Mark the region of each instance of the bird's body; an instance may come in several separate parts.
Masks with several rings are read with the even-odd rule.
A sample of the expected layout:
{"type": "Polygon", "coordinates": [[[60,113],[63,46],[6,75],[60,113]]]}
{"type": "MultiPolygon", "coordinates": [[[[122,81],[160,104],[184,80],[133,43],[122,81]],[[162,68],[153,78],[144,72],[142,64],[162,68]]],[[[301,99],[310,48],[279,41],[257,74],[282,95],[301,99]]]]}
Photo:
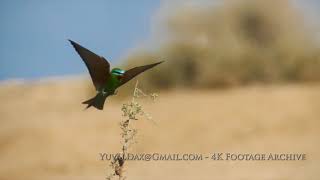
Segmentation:
{"type": "Polygon", "coordinates": [[[121,83],[120,84],[122,76],[123,75],[111,73],[106,83],[102,88],[101,91],[108,94],[114,94],[115,90],[119,87],[121,83]]]}
{"type": "Polygon", "coordinates": [[[74,42],[69,40],[82,59],[85,63],[88,69],[97,92],[96,96],[82,103],[87,104],[87,108],[93,106],[100,110],[103,110],[104,103],[107,97],[115,94],[117,88],[118,88],[139,74],[163,62],[160,62],[143,66],[136,67],[126,71],[119,68],[113,68],[110,73],[110,65],[108,61],[104,58],[95,54],[89,50],[74,42]]]}
{"type": "Polygon", "coordinates": [[[117,75],[111,74],[111,75],[108,80],[106,84],[103,89],[103,91],[111,94],[114,94],[114,91],[119,87],[120,83],[120,79],[119,75],[117,75]]]}

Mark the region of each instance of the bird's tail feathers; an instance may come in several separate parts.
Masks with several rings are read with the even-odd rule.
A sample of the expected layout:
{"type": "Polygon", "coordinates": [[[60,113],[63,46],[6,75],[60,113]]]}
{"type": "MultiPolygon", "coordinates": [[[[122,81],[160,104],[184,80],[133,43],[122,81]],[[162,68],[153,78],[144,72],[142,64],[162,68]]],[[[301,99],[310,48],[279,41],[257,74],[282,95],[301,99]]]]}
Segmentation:
{"type": "Polygon", "coordinates": [[[103,93],[98,93],[96,96],[86,101],[82,102],[82,104],[87,104],[86,110],[87,109],[92,106],[100,110],[103,110],[104,105],[105,101],[108,96],[106,95],[101,94],[103,93]]]}

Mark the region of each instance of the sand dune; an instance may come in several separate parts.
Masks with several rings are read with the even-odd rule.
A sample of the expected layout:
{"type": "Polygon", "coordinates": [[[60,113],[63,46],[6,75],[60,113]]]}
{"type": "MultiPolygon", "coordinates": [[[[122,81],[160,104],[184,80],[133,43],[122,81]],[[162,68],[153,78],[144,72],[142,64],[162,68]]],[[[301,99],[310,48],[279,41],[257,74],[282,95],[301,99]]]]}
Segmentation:
{"type": "MultiPolygon", "coordinates": [[[[161,92],[157,103],[143,102],[145,107],[157,122],[157,126],[144,118],[135,122],[138,129],[138,143],[133,146],[130,152],[191,153],[203,153],[207,154],[215,152],[255,153],[307,153],[307,161],[257,161],[253,162],[233,161],[207,161],[187,162],[182,161],[148,162],[127,162],[126,171],[127,179],[282,179],[320,179],[320,173],[318,169],[320,164],[319,148],[320,116],[320,85],[283,85],[281,86],[254,86],[225,90],[178,90],[167,92],[161,92]]],[[[1,119],[0,142],[0,158],[1,162],[0,179],[105,179],[108,167],[108,162],[99,160],[99,152],[118,152],[121,145],[119,141],[120,135],[118,124],[121,117],[121,104],[129,100],[116,97],[111,97],[106,104],[104,112],[93,109],[83,111],[84,107],[79,103],[90,97],[86,88],[87,84],[80,81],[73,82],[67,81],[51,81],[41,83],[12,85],[8,84],[0,86],[0,113],[1,119]]]]}

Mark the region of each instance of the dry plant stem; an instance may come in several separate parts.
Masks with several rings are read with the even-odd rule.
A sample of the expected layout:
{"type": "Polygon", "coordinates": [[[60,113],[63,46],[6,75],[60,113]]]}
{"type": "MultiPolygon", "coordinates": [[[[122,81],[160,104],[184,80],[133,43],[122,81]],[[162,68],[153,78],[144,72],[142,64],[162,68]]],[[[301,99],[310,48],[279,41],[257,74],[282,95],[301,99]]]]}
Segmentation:
{"type": "MultiPolygon", "coordinates": [[[[136,98],[143,97],[147,97],[148,95],[138,88],[138,81],[137,81],[134,89],[133,96],[131,102],[124,104],[123,103],[122,109],[121,109],[123,113],[122,116],[124,117],[120,124],[119,124],[122,131],[121,133],[122,141],[122,152],[117,156],[113,159],[110,166],[114,169],[114,173],[111,174],[105,179],[110,180],[118,176],[119,180],[123,180],[127,177],[124,177],[124,168],[125,158],[128,154],[128,150],[131,145],[135,143],[135,137],[137,133],[137,129],[135,129],[132,125],[131,121],[136,120],[138,120],[137,116],[142,116],[142,115],[146,116],[150,121],[151,117],[151,116],[143,110],[143,107],[136,100],[136,98]]],[[[158,95],[154,93],[150,95],[153,101],[157,96],[158,95]]]]}

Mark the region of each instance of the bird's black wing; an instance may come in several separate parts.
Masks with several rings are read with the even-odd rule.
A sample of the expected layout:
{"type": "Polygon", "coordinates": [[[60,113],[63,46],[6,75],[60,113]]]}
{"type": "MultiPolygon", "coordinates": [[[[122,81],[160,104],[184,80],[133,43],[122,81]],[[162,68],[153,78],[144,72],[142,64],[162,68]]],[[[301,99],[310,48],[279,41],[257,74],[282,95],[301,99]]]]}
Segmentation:
{"type": "Polygon", "coordinates": [[[94,53],[71,40],[69,40],[86,65],[90,74],[91,77],[96,90],[98,90],[105,84],[107,80],[110,75],[110,65],[108,61],[104,58],[94,53]]]}
{"type": "Polygon", "coordinates": [[[126,71],[121,79],[120,86],[124,84],[134,78],[134,77],[147,70],[154,67],[155,66],[162,63],[163,62],[165,61],[161,61],[161,62],[156,63],[143,66],[136,67],[126,71]]]}

